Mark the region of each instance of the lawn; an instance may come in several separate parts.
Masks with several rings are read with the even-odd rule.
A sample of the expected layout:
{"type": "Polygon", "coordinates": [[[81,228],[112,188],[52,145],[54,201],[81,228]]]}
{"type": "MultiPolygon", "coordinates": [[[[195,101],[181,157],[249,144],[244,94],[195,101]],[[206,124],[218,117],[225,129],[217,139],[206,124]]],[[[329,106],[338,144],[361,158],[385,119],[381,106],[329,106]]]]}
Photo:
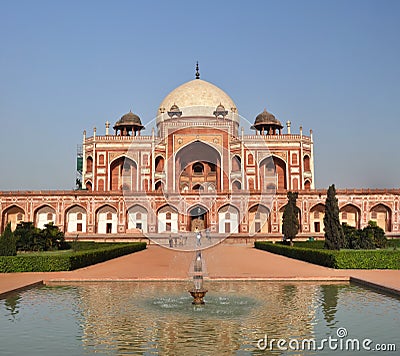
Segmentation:
{"type": "Polygon", "coordinates": [[[51,251],[43,252],[23,252],[16,255],[18,256],[0,256],[0,273],[19,272],[39,272],[62,271],[68,271],[84,267],[109,260],[118,257],[145,249],[147,244],[145,242],[123,243],[97,243],[75,242],[71,244],[72,249],[68,250],[51,251]]]}
{"type": "Polygon", "coordinates": [[[354,250],[344,249],[339,251],[325,250],[323,247],[324,241],[295,242],[293,247],[279,243],[274,243],[263,241],[259,241],[255,242],[255,247],[259,249],[316,264],[337,269],[400,269],[400,249],[397,247],[400,246],[400,240],[389,240],[389,245],[387,249],[364,250],[354,250]]]}

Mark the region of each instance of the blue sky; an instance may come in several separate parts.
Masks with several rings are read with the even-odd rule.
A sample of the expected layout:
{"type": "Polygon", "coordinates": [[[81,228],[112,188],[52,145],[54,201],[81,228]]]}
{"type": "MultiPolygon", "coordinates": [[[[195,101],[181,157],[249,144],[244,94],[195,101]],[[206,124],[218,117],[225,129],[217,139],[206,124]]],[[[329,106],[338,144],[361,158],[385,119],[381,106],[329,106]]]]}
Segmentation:
{"type": "Polygon", "coordinates": [[[139,114],[144,124],[152,120],[162,99],[177,86],[194,78],[194,65],[198,59],[202,79],[212,82],[228,93],[236,103],[241,115],[252,121],[265,107],[283,122],[292,120],[292,131],[298,132],[300,124],[307,133],[311,127],[314,131],[315,148],[316,186],[323,189],[333,182],[340,188],[398,188],[400,184],[399,134],[400,126],[400,1],[394,1],[177,1],[0,1],[0,146],[0,190],[31,189],[69,189],[74,187],[76,146],[81,143],[83,129],[91,133],[95,125],[103,135],[105,120],[113,123],[129,110],[139,114]]]}

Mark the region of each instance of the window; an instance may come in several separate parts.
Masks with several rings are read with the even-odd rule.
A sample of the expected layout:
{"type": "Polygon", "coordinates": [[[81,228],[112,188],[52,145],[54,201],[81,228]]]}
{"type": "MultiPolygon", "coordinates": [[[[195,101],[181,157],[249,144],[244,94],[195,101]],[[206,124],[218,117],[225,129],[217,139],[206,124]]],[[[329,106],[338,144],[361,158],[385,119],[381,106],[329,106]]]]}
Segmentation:
{"type": "Polygon", "coordinates": [[[292,164],[294,165],[298,165],[298,156],[296,153],[292,155],[292,164]]]}
{"type": "Polygon", "coordinates": [[[225,217],[228,221],[230,218],[230,213],[228,212],[226,212],[225,217]]]}
{"type": "Polygon", "coordinates": [[[314,212],[314,217],[315,219],[319,219],[320,217],[320,213],[317,211],[314,212]]]}
{"type": "Polygon", "coordinates": [[[102,154],[100,155],[99,156],[99,165],[104,165],[104,155],[102,154]]]}
{"type": "Polygon", "coordinates": [[[166,215],[166,219],[170,220],[171,218],[171,212],[167,212],[166,215]]]}
{"type": "Polygon", "coordinates": [[[77,213],[77,220],[82,220],[83,216],[82,213],[77,213]]]}
{"type": "Polygon", "coordinates": [[[136,214],[136,219],[138,219],[138,220],[142,218],[141,214],[142,213],[138,212],[136,214]]]}
{"type": "Polygon", "coordinates": [[[305,155],[303,161],[304,171],[307,172],[311,171],[310,166],[311,168],[310,163],[310,157],[307,155],[305,155]]]}
{"type": "Polygon", "coordinates": [[[52,213],[48,213],[47,215],[47,219],[48,221],[52,221],[53,219],[53,214],[52,213]]]}
{"type": "Polygon", "coordinates": [[[249,165],[253,165],[254,163],[254,159],[252,154],[249,154],[248,157],[248,163],[249,165]]]}
{"type": "Polygon", "coordinates": [[[23,214],[19,213],[18,212],[17,219],[19,221],[23,220],[23,214]]]}
{"type": "Polygon", "coordinates": [[[92,157],[88,156],[90,157],[87,157],[87,161],[86,168],[87,173],[91,173],[93,170],[93,161],[92,157]]]}
{"type": "Polygon", "coordinates": [[[345,219],[343,220],[347,219],[347,212],[342,212],[342,219],[345,219]]]}
{"type": "Polygon", "coordinates": [[[106,216],[107,221],[108,220],[112,220],[112,213],[110,212],[108,212],[106,216]]]}
{"type": "Polygon", "coordinates": [[[145,154],[144,153],[142,161],[144,166],[147,166],[148,164],[148,156],[149,155],[145,154]]]}
{"type": "Polygon", "coordinates": [[[373,219],[377,219],[377,212],[373,211],[371,213],[371,218],[373,219]]]}
{"type": "Polygon", "coordinates": [[[197,164],[194,164],[193,168],[193,172],[196,174],[203,174],[204,170],[204,166],[200,163],[195,163],[197,164]]]}

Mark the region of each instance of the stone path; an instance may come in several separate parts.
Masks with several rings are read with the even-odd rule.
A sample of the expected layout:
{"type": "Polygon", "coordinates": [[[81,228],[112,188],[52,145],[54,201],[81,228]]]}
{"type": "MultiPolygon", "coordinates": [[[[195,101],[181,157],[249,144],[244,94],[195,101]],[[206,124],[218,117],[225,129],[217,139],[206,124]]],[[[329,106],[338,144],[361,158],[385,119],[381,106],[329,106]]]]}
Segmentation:
{"type": "MultiPolygon", "coordinates": [[[[276,280],[331,281],[347,281],[352,280],[383,289],[400,295],[400,270],[337,270],[311,264],[256,249],[251,245],[236,245],[222,244],[204,251],[203,252],[207,275],[211,279],[253,279],[276,280]]],[[[176,280],[189,278],[189,269],[194,256],[194,252],[177,252],[151,244],[146,250],[74,271],[68,272],[28,273],[18,273],[0,274],[0,296],[15,290],[28,287],[40,283],[54,281],[120,280],[176,280]]]]}

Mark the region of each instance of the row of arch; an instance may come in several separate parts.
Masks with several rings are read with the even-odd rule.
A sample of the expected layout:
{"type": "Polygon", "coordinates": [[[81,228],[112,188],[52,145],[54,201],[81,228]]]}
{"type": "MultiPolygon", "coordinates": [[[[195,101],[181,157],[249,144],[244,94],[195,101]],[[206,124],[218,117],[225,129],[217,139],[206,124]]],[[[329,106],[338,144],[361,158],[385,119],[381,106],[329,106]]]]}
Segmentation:
{"type": "MultiPolygon", "coordinates": [[[[373,221],[386,232],[391,232],[392,211],[386,204],[378,203],[369,209],[368,214],[367,221],[373,221]]],[[[340,221],[356,228],[361,228],[361,218],[362,216],[360,208],[353,204],[350,203],[343,206],[339,209],[339,215],[340,221]]],[[[325,213],[325,204],[320,203],[310,208],[310,222],[311,232],[319,233],[324,231],[324,225],[323,220],[325,213]]]]}
{"type": "MultiPolygon", "coordinates": [[[[218,233],[233,233],[238,232],[243,213],[235,206],[227,204],[217,210],[218,233]]],[[[270,211],[265,205],[257,204],[248,209],[247,216],[250,233],[268,233],[272,231],[271,224],[270,211]]],[[[108,233],[117,233],[118,219],[118,213],[116,208],[110,205],[104,205],[95,210],[95,232],[103,234],[108,233]]],[[[65,210],[64,231],[70,233],[78,232],[87,233],[87,212],[85,208],[79,205],[75,205],[65,210]]],[[[126,210],[126,232],[141,231],[146,234],[148,230],[149,211],[141,205],[135,205],[126,210]]],[[[170,205],[164,205],[157,210],[157,232],[178,232],[179,222],[179,214],[177,209],[170,205]]],[[[387,232],[391,232],[392,210],[384,204],[380,203],[370,208],[367,219],[374,221],[387,232]]],[[[354,204],[346,204],[340,208],[340,221],[359,229],[361,225],[361,209],[354,204]]],[[[16,204],[2,211],[2,230],[9,222],[14,231],[18,223],[25,221],[25,211],[16,204]]],[[[309,216],[311,233],[322,233],[324,229],[324,222],[325,208],[324,204],[320,203],[311,207],[309,216]]],[[[56,210],[48,205],[44,205],[34,210],[34,225],[40,229],[50,222],[56,223],[56,210]]],[[[279,209],[278,217],[281,222],[284,206],[279,209]]],[[[302,214],[300,214],[300,224],[302,219],[302,214]]],[[[190,215],[189,209],[186,214],[190,215]]]]}
{"type": "MultiPolygon", "coordinates": [[[[118,221],[118,213],[116,208],[110,205],[104,205],[95,210],[95,232],[100,234],[117,233],[118,221]]],[[[75,205],[65,210],[65,226],[64,231],[68,233],[87,233],[88,214],[85,208],[79,205],[75,205]]],[[[218,232],[223,233],[234,233],[239,231],[240,217],[239,208],[229,204],[221,207],[218,211],[218,232]]],[[[140,205],[134,205],[127,210],[126,215],[126,232],[140,231],[144,233],[148,233],[148,210],[144,207],[140,205]]],[[[170,205],[164,205],[158,209],[156,213],[157,219],[157,230],[159,233],[168,232],[178,232],[178,220],[179,214],[177,209],[170,205]]],[[[252,232],[269,232],[269,229],[265,227],[269,214],[269,209],[260,205],[256,205],[249,209],[252,232]]],[[[34,225],[39,228],[44,228],[46,224],[52,222],[56,225],[56,210],[47,204],[38,208],[34,212],[34,225]]],[[[2,215],[3,229],[9,222],[13,231],[19,223],[25,221],[25,211],[16,204],[4,210],[2,215]]]]}
{"type": "MultiPolygon", "coordinates": [[[[214,189],[219,190],[220,175],[224,174],[219,167],[221,164],[220,154],[212,147],[202,142],[193,142],[191,151],[196,152],[196,156],[180,151],[176,156],[176,162],[179,174],[179,190],[184,191],[194,190],[191,177],[194,176],[198,179],[200,176],[205,175],[205,181],[213,183],[214,189]],[[201,160],[198,156],[200,151],[207,157],[213,157],[210,161],[201,160]]],[[[135,191],[139,190],[138,165],[134,160],[125,156],[121,156],[113,160],[110,164],[108,183],[106,187],[106,178],[99,177],[97,184],[97,190],[102,191],[109,190],[113,191],[122,190],[130,190],[135,191]]],[[[259,164],[260,182],[254,182],[253,178],[249,178],[248,185],[249,190],[254,190],[259,185],[261,190],[270,189],[272,185],[276,189],[288,189],[289,187],[287,168],[287,163],[281,158],[273,155],[262,160],[259,164]]],[[[231,159],[231,173],[240,173],[242,169],[242,160],[240,156],[236,154],[231,159]]],[[[164,173],[165,165],[165,158],[160,154],[155,157],[155,173],[160,174],[164,173]]],[[[306,154],[303,158],[303,168],[304,172],[311,172],[310,156],[306,154]]],[[[89,155],[86,160],[86,173],[93,173],[93,158],[89,155]]],[[[294,178],[290,185],[290,189],[298,190],[302,188],[301,183],[298,178],[294,178]]],[[[237,179],[231,187],[232,190],[241,190],[244,183],[237,179]]],[[[87,179],[84,184],[88,190],[93,190],[93,184],[91,179],[87,179]]],[[[311,188],[311,180],[307,177],[304,181],[304,187],[306,190],[311,188]]],[[[254,164],[254,159],[252,154],[248,154],[247,159],[248,164],[254,164]]],[[[160,180],[154,183],[160,185],[160,180]]],[[[160,187],[156,186],[156,190],[160,187]]]]}

